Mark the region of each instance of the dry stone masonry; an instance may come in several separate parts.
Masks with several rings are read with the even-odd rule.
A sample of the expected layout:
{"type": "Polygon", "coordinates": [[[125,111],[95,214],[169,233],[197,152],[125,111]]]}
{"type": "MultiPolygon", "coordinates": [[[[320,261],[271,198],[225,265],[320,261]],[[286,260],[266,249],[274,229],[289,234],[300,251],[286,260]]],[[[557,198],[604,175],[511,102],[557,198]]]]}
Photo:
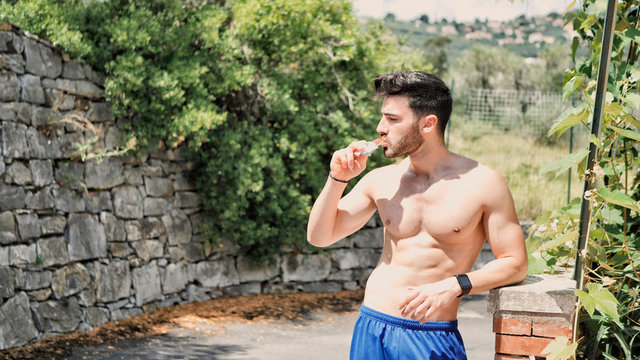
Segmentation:
{"type": "Polygon", "coordinates": [[[56,334],[88,330],[101,324],[175,304],[206,300],[219,296],[298,291],[327,292],[361,288],[378,260],[383,233],[374,219],[358,234],[336,244],[324,254],[285,253],[273,264],[257,268],[244,256],[235,252],[232,244],[213,249],[206,246],[201,230],[204,217],[195,187],[189,178],[190,164],[178,150],[159,150],[136,157],[124,156],[80,161],[77,149],[87,145],[95,151],[110,151],[122,146],[122,133],[126,120],[114,119],[104,98],[104,77],[80,62],[71,60],[50,44],[3,22],[0,26],[0,350],[22,345],[56,334]]]}
{"type": "MultiPolygon", "coordinates": [[[[322,254],[283,253],[274,264],[255,266],[229,242],[214,248],[207,246],[200,228],[204,219],[196,189],[189,176],[191,165],[178,150],[161,149],[137,156],[108,157],[81,161],[78,150],[90,147],[94,152],[111,151],[123,146],[124,119],[114,119],[104,98],[104,77],[86,65],[68,58],[52,45],[5,22],[0,22],[0,350],[23,345],[57,334],[88,330],[102,324],[171,305],[206,300],[223,295],[245,296],[262,293],[297,292],[332,292],[362,288],[378,261],[384,234],[376,217],[356,234],[335,244],[322,254]]],[[[490,250],[485,246],[475,268],[493,259],[490,250]]]]}

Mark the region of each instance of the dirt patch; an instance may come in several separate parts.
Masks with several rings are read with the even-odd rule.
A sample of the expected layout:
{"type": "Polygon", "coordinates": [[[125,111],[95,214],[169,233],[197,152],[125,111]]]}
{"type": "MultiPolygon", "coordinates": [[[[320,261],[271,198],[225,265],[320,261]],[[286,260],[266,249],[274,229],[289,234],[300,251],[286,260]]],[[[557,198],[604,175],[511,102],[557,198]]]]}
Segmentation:
{"type": "Polygon", "coordinates": [[[173,324],[188,327],[189,322],[214,321],[218,322],[243,320],[248,321],[275,320],[297,320],[304,319],[310,311],[319,310],[334,312],[344,312],[357,310],[362,301],[364,292],[361,290],[330,293],[262,294],[248,297],[222,297],[207,301],[173,306],[121,320],[107,323],[95,328],[91,331],[60,335],[42,340],[32,344],[3,351],[0,354],[1,359],[59,359],[71,355],[72,349],[78,347],[102,345],[125,339],[140,339],[147,336],[164,334],[173,324]]]}

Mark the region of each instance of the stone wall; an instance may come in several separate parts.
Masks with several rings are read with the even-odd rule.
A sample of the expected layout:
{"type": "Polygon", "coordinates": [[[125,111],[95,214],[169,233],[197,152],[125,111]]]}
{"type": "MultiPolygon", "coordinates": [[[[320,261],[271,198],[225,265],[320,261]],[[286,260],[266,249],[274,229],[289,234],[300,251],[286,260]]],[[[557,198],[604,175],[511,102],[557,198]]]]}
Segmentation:
{"type": "MultiPolygon", "coordinates": [[[[200,229],[203,219],[198,194],[188,175],[192,166],[179,151],[162,149],[140,156],[123,156],[81,161],[77,151],[84,147],[96,153],[113,151],[122,146],[122,135],[126,120],[112,118],[109,104],[104,101],[104,77],[81,63],[70,59],[49,43],[19,30],[4,21],[0,25],[0,350],[22,345],[56,334],[87,330],[104,323],[175,304],[206,300],[223,295],[245,295],[282,292],[332,292],[362,288],[378,260],[384,236],[379,220],[375,217],[359,232],[318,254],[284,253],[273,265],[256,268],[230,244],[214,248],[207,247],[200,229]]],[[[493,259],[489,249],[485,247],[475,268],[493,259]]]]}
{"type": "Polygon", "coordinates": [[[253,267],[245,257],[234,252],[231,244],[213,249],[206,246],[200,228],[203,219],[199,198],[189,177],[190,165],[178,150],[159,150],[138,157],[124,156],[80,161],[77,149],[85,147],[95,152],[112,151],[121,146],[124,121],[111,117],[109,104],[104,101],[103,76],[79,62],[71,60],[50,44],[3,22],[0,26],[0,350],[22,345],[55,334],[86,330],[101,324],[170,305],[210,299],[224,294],[235,295],[299,291],[322,292],[361,288],[377,261],[383,233],[374,220],[356,235],[337,244],[323,254],[290,253],[280,256],[276,264],[262,268],[253,267]]]}

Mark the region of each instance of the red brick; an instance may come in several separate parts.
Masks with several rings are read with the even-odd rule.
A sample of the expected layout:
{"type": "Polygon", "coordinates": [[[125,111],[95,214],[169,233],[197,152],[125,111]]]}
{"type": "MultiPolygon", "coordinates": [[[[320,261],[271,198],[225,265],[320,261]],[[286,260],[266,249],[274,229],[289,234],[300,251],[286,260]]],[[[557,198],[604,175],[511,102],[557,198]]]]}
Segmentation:
{"type": "Polygon", "coordinates": [[[493,332],[499,334],[522,335],[532,335],[532,330],[531,321],[526,321],[508,317],[495,316],[493,320],[493,332]]]}
{"type": "Polygon", "coordinates": [[[529,356],[523,356],[509,355],[499,354],[495,354],[494,359],[495,360],[528,360],[530,359],[529,356]]]}
{"type": "Polygon", "coordinates": [[[542,356],[542,352],[547,345],[554,339],[550,338],[544,338],[538,337],[520,336],[500,334],[496,334],[495,343],[495,347],[496,353],[514,355],[527,355],[542,356]]]}
{"type": "Polygon", "coordinates": [[[535,336],[547,337],[554,338],[560,336],[564,336],[571,339],[572,335],[572,331],[570,327],[565,326],[555,323],[551,322],[543,323],[536,323],[534,320],[532,334],[535,336]]]}

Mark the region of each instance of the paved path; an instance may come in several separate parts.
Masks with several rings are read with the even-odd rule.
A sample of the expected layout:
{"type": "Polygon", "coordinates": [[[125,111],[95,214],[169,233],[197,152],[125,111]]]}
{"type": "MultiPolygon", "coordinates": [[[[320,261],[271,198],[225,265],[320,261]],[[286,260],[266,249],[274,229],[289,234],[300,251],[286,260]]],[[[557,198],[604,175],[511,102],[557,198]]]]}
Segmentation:
{"type": "MultiPolygon", "coordinates": [[[[337,313],[311,312],[307,319],[296,321],[226,322],[222,323],[197,321],[186,322],[181,326],[174,327],[164,336],[153,337],[135,341],[129,340],[119,342],[113,345],[76,349],[69,360],[89,359],[112,360],[120,359],[135,360],[199,359],[226,360],[337,360],[348,359],[348,355],[351,333],[358,312],[337,313]]],[[[459,328],[464,340],[469,359],[474,360],[493,359],[494,343],[491,317],[486,311],[486,297],[475,297],[463,302],[459,314],[459,328]]]]}

